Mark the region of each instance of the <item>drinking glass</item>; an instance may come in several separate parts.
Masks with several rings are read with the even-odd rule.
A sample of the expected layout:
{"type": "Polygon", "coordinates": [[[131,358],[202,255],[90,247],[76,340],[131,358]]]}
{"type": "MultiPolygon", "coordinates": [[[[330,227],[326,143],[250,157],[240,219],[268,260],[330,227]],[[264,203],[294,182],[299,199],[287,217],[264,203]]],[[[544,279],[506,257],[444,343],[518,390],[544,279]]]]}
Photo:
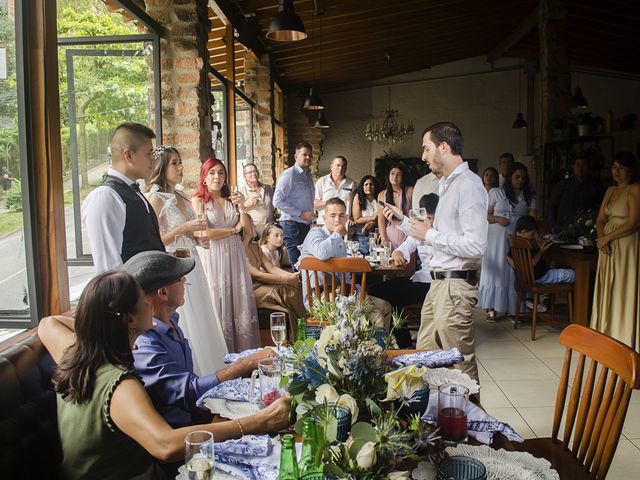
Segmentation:
{"type": "Polygon", "coordinates": [[[188,480],[210,480],[214,478],[214,441],[213,434],[207,431],[195,431],[186,435],[185,440],[186,447],[185,450],[185,463],[188,480]]]}
{"type": "Polygon", "coordinates": [[[353,257],[357,256],[359,249],[359,243],[356,241],[348,241],[347,240],[346,245],[348,256],[353,257]]]}
{"type": "Polygon", "coordinates": [[[467,408],[469,389],[463,386],[455,384],[445,384],[438,387],[438,411],[437,424],[440,430],[440,434],[443,439],[449,441],[460,442],[465,440],[467,436],[467,408]]]}
{"type": "Polygon", "coordinates": [[[257,370],[252,371],[249,395],[250,400],[256,403],[262,408],[267,406],[283,395],[280,385],[282,377],[282,373],[278,359],[273,358],[259,360],[257,370]],[[254,393],[256,378],[259,382],[259,398],[256,400],[254,393]]]}
{"type": "Polygon", "coordinates": [[[380,254],[380,261],[381,267],[386,268],[390,267],[391,253],[391,242],[382,242],[379,250],[380,254]]]}
{"type": "Polygon", "coordinates": [[[369,233],[369,255],[375,259],[375,249],[377,246],[377,233],[369,233]]]}
{"type": "Polygon", "coordinates": [[[279,358],[281,345],[285,342],[287,333],[286,320],[286,314],[282,312],[275,312],[270,314],[270,322],[271,336],[274,343],[277,347],[278,353],[279,358]]]}
{"type": "MultiPolygon", "coordinates": [[[[411,209],[409,212],[409,216],[411,219],[419,221],[424,222],[427,220],[427,212],[425,208],[420,208],[416,209],[411,209]]],[[[420,240],[418,244],[422,245],[426,244],[425,240],[420,240]]]]}
{"type": "MultiPolygon", "coordinates": [[[[193,235],[197,245],[203,248],[209,248],[210,244],[208,236],[206,227],[202,230],[193,231],[193,235]]],[[[201,222],[208,222],[207,214],[203,212],[199,212],[196,216],[196,219],[201,222]]]]}
{"type": "Polygon", "coordinates": [[[181,234],[177,234],[175,237],[174,244],[175,248],[174,252],[174,256],[181,258],[188,258],[191,256],[190,251],[189,244],[185,235],[181,234]]]}

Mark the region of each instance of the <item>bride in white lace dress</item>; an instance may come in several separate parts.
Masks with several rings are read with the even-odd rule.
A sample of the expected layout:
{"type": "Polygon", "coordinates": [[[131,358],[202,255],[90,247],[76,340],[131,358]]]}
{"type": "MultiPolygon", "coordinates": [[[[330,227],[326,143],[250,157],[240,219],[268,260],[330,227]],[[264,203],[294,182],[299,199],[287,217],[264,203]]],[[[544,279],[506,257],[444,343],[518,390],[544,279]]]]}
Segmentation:
{"type": "Polygon", "coordinates": [[[257,347],[260,340],[256,306],[251,277],[240,233],[243,227],[248,232],[252,223],[248,215],[239,213],[236,206],[244,204],[244,198],[239,192],[231,196],[225,167],[219,160],[211,158],[202,164],[197,190],[191,201],[196,212],[205,212],[209,221],[208,235],[210,242],[210,248],[206,250],[198,247],[209,284],[214,306],[219,313],[222,320],[222,326],[229,351],[238,352],[245,349],[257,347]]]}
{"type": "Polygon", "coordinates": [[[208,285],[200,259],[195,247],[193,232],[206,229],[206,222],[198,221],[189,200],[182,192],[175,190],[175,186],[182,181],[183,173],[182,161],[178,152],[174,147],[160,146],[154,151],[157,161],[147,185],[149,192],[147,196],[157,215],[159,223],[161,239],[170,252],[176,236],[181,234],[185,236],[192,257],[196,263],[194,270],[187,275],[184,305],[177,310],[180,316],[179,323],[193,351],[194,371],[199,375],[207,375],[226,367],[223,361],[224,355],[228,352],[219,316],[212,303],[208,285]]]}

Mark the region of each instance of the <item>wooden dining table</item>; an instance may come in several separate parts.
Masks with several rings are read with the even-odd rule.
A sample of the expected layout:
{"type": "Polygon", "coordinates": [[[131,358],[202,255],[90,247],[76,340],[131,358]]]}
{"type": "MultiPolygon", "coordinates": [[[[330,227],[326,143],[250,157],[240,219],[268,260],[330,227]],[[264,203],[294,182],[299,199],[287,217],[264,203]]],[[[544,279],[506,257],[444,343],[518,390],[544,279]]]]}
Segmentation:
{"type": "Polygon", "coordinates": [[[575,272],[575,283],[573,315],[573,322],[585,326],[589,326],[590,320],[589,316],[592,300],[590,293],[592,286],[592,272],[595,272],[597,268],[598,255],[597,250],[571,249],[555,244],[547,252],[546,257],[550,260],[562,266],[572,268],[575,272]]]}

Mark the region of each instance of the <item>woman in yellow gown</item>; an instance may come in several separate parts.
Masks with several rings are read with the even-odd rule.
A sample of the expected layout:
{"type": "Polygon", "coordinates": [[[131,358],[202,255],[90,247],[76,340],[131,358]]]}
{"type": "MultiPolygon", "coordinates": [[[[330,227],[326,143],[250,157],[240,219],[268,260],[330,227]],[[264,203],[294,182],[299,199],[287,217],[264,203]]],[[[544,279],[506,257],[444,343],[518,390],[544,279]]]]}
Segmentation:
{"type": "Polygon", "coordinates": [[[640,187],[637,162],[634,155],[628,152],[620,152],[615,155],[611,171],[615,184],[608,188],[600,208],[596,224],[598,239],[599,256],[597,269],[592,316],[592,327],[628,345],[636,350],[640,349],[640,187]]]}

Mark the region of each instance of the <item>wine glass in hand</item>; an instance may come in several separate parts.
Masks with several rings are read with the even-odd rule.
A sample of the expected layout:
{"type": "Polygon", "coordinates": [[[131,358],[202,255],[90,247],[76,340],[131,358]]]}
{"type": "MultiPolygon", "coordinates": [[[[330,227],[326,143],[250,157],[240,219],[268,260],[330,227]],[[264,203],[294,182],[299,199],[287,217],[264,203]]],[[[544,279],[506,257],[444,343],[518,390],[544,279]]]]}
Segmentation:
{"type": "Polygon", "coordinates": [[[280,351],[281,345],[285,342],[286,338],[287,331],[286,324],[286,314],[282,312],[275,312],[270,314],[270,320],[271,336],[273,341],[277,348],[280,357],[280,351]]]}
{"type": "MultiPolygon", "coordinates": [[[[417,209],[411,209],[409,212],[409,217],[413,220],[424,222],[427,220],[427,212],[425,208],[419,208],[417,209]]],[[[424,240],[420,240],[418,244],[423,245],[426,243],[424,240]]]]}

